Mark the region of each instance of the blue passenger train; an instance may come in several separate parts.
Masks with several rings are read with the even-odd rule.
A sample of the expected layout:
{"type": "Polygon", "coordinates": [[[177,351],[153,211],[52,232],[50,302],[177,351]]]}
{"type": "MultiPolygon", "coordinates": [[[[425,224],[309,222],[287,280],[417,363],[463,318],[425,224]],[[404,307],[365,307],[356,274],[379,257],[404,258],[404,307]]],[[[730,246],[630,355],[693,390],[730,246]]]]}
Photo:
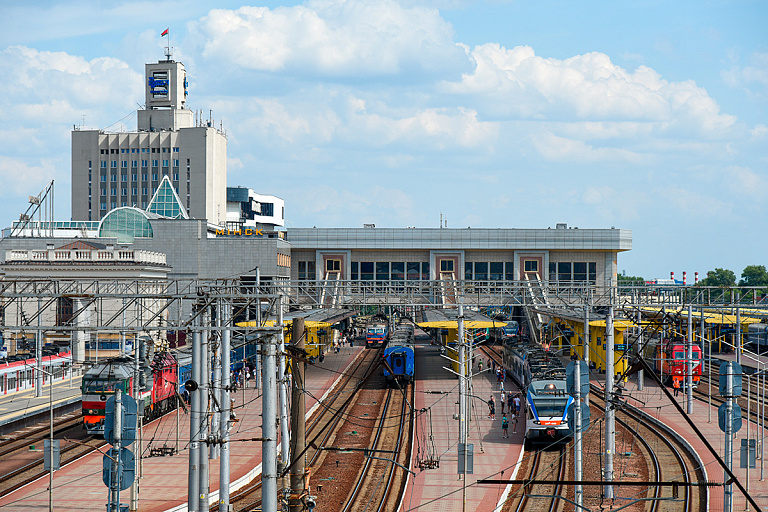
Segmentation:
{"type": "Polygon", "coordinates": [[[386,380],[391,384],[407,384],[413,382],[414,378],[414,325],[410,322],[402,319],[392,334],[388,345],[384,352],[383,356],[389,368],[385,365],[384,375],[386,380]]]}
{"type": "Polygon", "coordinates": [[[569,405],[573,402],[573,398],[567,394],[565,368],[557,356],[546,351],[539,345],[532,342],[520,343],[513,343],[508,340],[503,344],[503,362],[518,385],[525,391],[526,403],[526,419],[525,436],[526,444],[537,443],[549,443],[568,440],[571,436],[568,426],[567,413],[569,405]]]}
{"type": "MultiPolygon", "coordinates": [[[[246,364],[254,366],[256,362],[256,356],[258,349],[258,343],[254,340],[250,340],[245,344],[240,340],[233,340],[233,347],[230,353],[230,367],[233,372],[242,368],[246,364]]],[[[174,353],[179,363],[179,381],[182,385],[186,382],[191,379],[191,349],[191,344],[174,353]]]]}
{"type": "Polygon", "coordinates": [[[389,319],[384,314],[376,314],[370,318],[366,326],[366,348],[377,348],[385,346],[389,339],[389,319]]]}

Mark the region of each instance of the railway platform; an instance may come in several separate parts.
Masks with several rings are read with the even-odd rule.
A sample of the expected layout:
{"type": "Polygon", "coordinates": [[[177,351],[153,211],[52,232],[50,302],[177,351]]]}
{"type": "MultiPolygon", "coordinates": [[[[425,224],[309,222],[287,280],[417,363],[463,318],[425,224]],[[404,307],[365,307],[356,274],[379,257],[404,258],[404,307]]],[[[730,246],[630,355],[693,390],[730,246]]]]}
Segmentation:
{"type": "MultiPolygon", "coordinates": [[[[416,339],[416,371],[415,406],[417,411],[428,408],[432,414],[422,413],[416,422],[416,444],[412,466],[416,476],[410,476],[400,512],[438,510],[442,512],[465,511],[489,512],[494,511],[505,487],[476,484],[477,480],[485,478],[512,478],[523,454],[524,421],[519,420],[516,434],[510,424],[509,438],[503,438],[501,426],[500,390],[496,377],[487,370],[473,378],[472,418],[469,424],[468,443],[474,444],[474,473],[466,475],[466,481],[462,482],[458,473],[458,422],[453,415],[458,413],[459,388],[457,377],[443,368],[451,364],[439,355],[439,348],[422,339],[416,339]],[[434,455],[439,456],[439,468],[418,470],[417,458],[426,456],[430,449],[428,440],[431,434],[434,440],[434,455]],[[486,402],[492,394],[496,403],[496,420],[489,419],[486,402]],[[466,495],[466,507],[462,507],[466,495]]],[[[519,392],[509,378],[505,384],[505,391],[519,392]]]]}
{"type": "MultiPolygon", "coordinates": [[[[143,475],[140,481],[139,510],[143,512],[161,512],[186,509],[187,494],[189,419],[187,414],[173,412],[143,427],[143,475]],[[157,454],[165,447],[175,450],[178,445],[179,451],[176,455],[148,457],[154,448],[157,454]]],[[[261,443],[246,440],[261,436],[261,407],[260,390],[253,387],[251,380],[251,387],[233,393],[238,421],[231,430],[230,466],[232,483],[231,492],[235,491],[238,486],[259,477],[261,465],[261,443]]],[[[107,500],[107,489],[102,480],[102,453],[94,452],[54,472],[53,500],[56,511],[83,510],[103,511],[107,500]]],[[[309,415],[317,399],[322,399],[343,372],[347,370],[363,347],[342,347],[340,354],[328,353],[323,362],[307,366],[306,378],[308,394],[306,400],[309,415]]],[[[46,476],[0,499],[0,508],[5,512],[19,512],[33,510],[48,510],[48,480],[46,476]]],[[[218,497],[218,460],[210,460],[210,496],[213,504],[218,497]]],[[[121,503],[129,503],[130,492],[121,491],[121,503]]],[[[135,451],[136,444],[129,447],[135,451]]]]}
{"type": "Polygon", "coordinates": [[[42,396],[36,398],[34,388],[0,396],[0,436],[42,420],[48,420],[50,404],[52,400],[56,416],[80,409],[81,393],[80,387],[82,375],[73,376],[71,380],[67,379],[54,382],[53,387],[53,396],[51,401],[49,385],[44,386],[42,396]]]}
{"type": "MultiPolygon", "coordinates": [[[[637,377],[631,376],[625,387],[623,394],[624,400],[631,405],[641,409],[649,415],[665,424],[688,441],[698,454],[705,468],[708,482],[723,482],[725,473],[715,458],[652,378],[645,376],[643,390],[638,390],[637,377]]],[[[745,409],[742,413],[744,418],[742,429],[734,436],[733,447],[733,472],[762,510],[768,510],[768,466],[761,457],[761,433],[755,422],[747,422],[745,409]],[[740,467],[739,451],[742,440],[747,438],[758,439],[756,467],[748,470],[740,467]]],[[[719,429],[717,404],[709,407],[708,403],[694,398],[693,403],[693,413],[688,416],[721,457],[725,454],[725,434],[719,429]]],[[[723,486],[709,487],[709,510],[714,511],[723,510],[723,486]]],[[[752,510],[737,487],[733,484],[733,510],[752,510]]],[[[667,389],[686,412],[686,398],[682,390],[676,398],[671,387],[667,389]]],[[[602,388],[605,381],[604,375],[593,375],[590,380],[602,388]]],[[[716,380],[711,391],[715,396],[718,392],[716,380]]],[[[702,383],[702,389],[707,392],[707,383],[702,383]]],[[[598,420],[593,413],[592,421],[598,420]]],[[[768,450],[763,454],[768,458],[768,450]]],[[[746,382],[744,386],[746,396],[746,382]]]]}

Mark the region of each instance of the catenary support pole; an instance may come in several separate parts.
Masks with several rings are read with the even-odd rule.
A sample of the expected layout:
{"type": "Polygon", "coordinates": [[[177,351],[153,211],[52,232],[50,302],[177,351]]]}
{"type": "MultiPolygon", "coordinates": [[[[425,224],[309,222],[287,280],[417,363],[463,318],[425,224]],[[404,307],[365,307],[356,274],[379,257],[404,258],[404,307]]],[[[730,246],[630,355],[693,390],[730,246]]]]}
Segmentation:
{"type": "Polygon", "coordinates": [[[189,393],[191,398],[190,415],[190,439],[188,485],[188,512],[198,512],[199,494],[199,462],[200,440],[200,429],[202,405],[202,391],[199,387],[201,383],[202,365],[201,356],[201,332],[199,328],[199,318],[196,305],[193,310],[192,362],[191,381],[198,384],[198,389],[189,393]]]}
{"type": "Polygon", "coordinates": [[[210,419],[209,442],[209,459],[214,460],[218,459],[220,453],[219,440],[219,435],[220,431],[219,422],[222,404],[219,403],[218,410],[214,409],[214,404],[218,402],[222,384],[221,379],[222,375],[220,345],[221,347],[221,300],[216,302],[215,317],[211,316],[211,324],[216,326],[219,336],[217,337],[212,336],[210,344],[212,371],[212,381],[209,394],[212,397],[216,397],[216,400],[209,400],[211,406],[209,415],[210,419]]]}
{"type": "MultiPolygon", "coordinates": [[[[209,348],[210,332],[207,328],[202,331],[201,354],[201,376],[200,397],[201,414],[199,426],[200,434],[200,448],[198,452],[199,477],[199,493],[198,508],[200,512],[209,510],[209,463],[207,446],[209,441],[210,397],[211,388],[210,384],[211,378],[211,360],[209,348]]],[[[208,309],[200,315],[204,328],[213,323],[208,309]]]]}
{"type": "Polygon", "coordinates": [[[464,448],[461,451],[463,469],[460,476],[462,483],[462,512],[466,507],[466,483],[467,461],[467,429],[466,424],[467,420],[466,407],[466,355],[463,298],[460,295],[458,303],[457,346],[458,350],[459,390],[459,446],[464,448]]]}
{"type": "MultiPolygon", "coordinates": [[[[140,356],[141,352],[138,340],[138,336],[134,332],[133,343],[134,363],[133,376],[133,383],[132,396],[137,402],[137,422],[141,422],[143,418],[143,402],[139,400],[140,392],[140,356]]],[[[134,511],[138,510],[139,494],[139,483],[140,477],[136,476],[130,490],[130,510],[134,511]]],[[[142,453],[140,447],[136,451],[136,456],[140,457],[142,453]]],[[[125,340],[125,332],[123,331],[122,335],[125,340]]]]}
{"type": "MultiPolygon", "coordinates": [[[[575,408],[574,423],[575,427],[574,438],[574,479],[580,482],[583,478],[583,462],[582,439],[582,413],[581,390],[581,362],[576,359],[574,366],[575,400],[575,408]]],[[[583,486],[578,483],[575,487],[575,495],[576,509],[580,511],[583,510],[583,486]]]]}
{"type": "MultiPolygon", "coordinates": [[[[584,308],[584,327],[583,350],[583,359],[587,365],[588,369],[590,366],[590,344],[591,340],[590,325],[589,326],[591,303],[590,296],[591,292],[588,290],[584,308]]],[[[585,406],[589,406],[589,394],[583,397],[585,406]]]]}
{"type": "Polygon", "coordinates": [[[230,395],[231,373],[230,355],[231,347],[230,310],[228,302],[224,299],[221,310],[222,325],[221,344],[221,375],[220,402],[221,406],[220,421],[221,454],[220,461],[219,486],[219,512],[229,512],[230,498],[230,456],[229,435],[231,407],[230,395]]]}
{"type": "Polygon", "coordinates": [[[41,397],[43,392],[43,373],[42,350],[44,342],[43,337],[43,332],[41,328],[42,309],[42,298],[38,296],[38,307],[37,322],[38,328],[35,335],[35,349],[36,365],[37,371],[35,377],[35,397],[41,397]]]}
{"type": "Polygon", "coordinates": [[[280,419],[281,435],[281,459],[286,462],[290,460],[290,440],[288,410],[288,378],[286,374],[286,366],[285,345],[283,323],[283,295],[278,296],[278,325],[280,325],[278,359],[278,371],[280,419]]]}
{"type": "Polygon", "coordinates": [[[263,363],[262,374],[262,409],[263,413],[262,432],[263,437],[262,446],[262,512],[277,512],[277,433],[276,424],[277,416],[276,397],[277,393],[276,384],[276,372],[277,368],[276,353],[277,336],[271,334],[261,338],[262,342],[263,363]]]}
{"type": "MultiPolygon", "coordinates": [[[[733,420],[733,363],[729,361],[727,364],[726,389],[727,396],[726,407],[725,451],[723,459],[726,466],[731,471],[733,466],[732,462],[733,452],[732,446],[733,438],[732,426],[733,420]]],[[[724,512],[733,512],[733,488],[732,484],[725,484],[724,489],[724,512]]],[[[728,483],[729,479],[728,474],[724,472],[724,481],[728,483]]]]}
{"type": "Polygon", "coordinates": [[[688,316],[686,347],[686,359],[685,363],[686,377],[686,401],[687,405],[686,412],[689,414],[693,414],[693,349],[694,337],[692,311],[692,307],[689,303],[687,310],[688,316]]]}
{"type": "Polygon", "coordinates": [[[740,364],[742,363],[742,347],[741,318],[740,307],[736,307],[736,362],[740,364]]]}
{"type": "MultiPolygon", "coordinates": [[[[642,309],[639,308],[637,313],[638,317],[639,334],[637,344],[638,350],[642,350],[644,343],[644,332],[642,324],[642,309]]],[[[640,369],[637,374],[637,383],[638,391],[644,391],[644,369],[640,369]]],[[[637,354],[642,357],[644,355],[641,353],[637,354]]]]}
{"type": "Polygon", "coordinates": [[[120,466],[121,450],[122,416],[122,390],[118,387],[115,393],[114,420],[113,424],[114,440],[113,448],[115,455],[111,465],[110,492],[109,508],[110,512],[118,512],[120,508],[119,506],[120,500],[120,487],[119,483],[120,477],[119,470],[120,466]]]}
{"type": "MultiPolygon", "coordinates": [[[[292,367],[293,382],[292,389],[291,428],[292,434],[290,451],[292,469],[290,475],[291,496],[289,502],[290,512],[304,512],[304,507],[301,498],[306,488],[304,456],[305,444],[305,396],[304,392],[305,382],[305,363],[297,358],[292,358],[292,367]]],[[[304,336],[304,319],[300,317],[293,320],[291,340],[298,354],[304,350],[305,343],[304,336]]]]}
{"type": "MultiPolygon", "coordinates": [[[[606,347],[605,396],[606,400],[605,405],[605,456],[604,479],[607,483],[613,481],[614,472],[613,463],[615,440],[615,411],[613,403],[614,393],[614,385],[615,373],[613,323],[613,306],[609,306],[606,318],[605,333],[606,347]]],[[[605,495],[606,499],[614,499],[613,486],[605,485],[605,495]]]]}

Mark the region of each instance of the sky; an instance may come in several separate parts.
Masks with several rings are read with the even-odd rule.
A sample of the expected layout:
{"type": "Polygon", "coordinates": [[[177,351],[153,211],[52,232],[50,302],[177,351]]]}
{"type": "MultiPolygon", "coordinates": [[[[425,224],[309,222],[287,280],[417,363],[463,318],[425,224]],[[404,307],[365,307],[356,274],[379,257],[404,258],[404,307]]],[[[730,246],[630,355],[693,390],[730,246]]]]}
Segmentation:
{"type": "Polygon", "coordinates": [[[581,228],[621,228],[633,231],[633,250],[619,254],[618,271],[648,279],[707,272],[717,267],[732,269],[738,277],[746,265],[768,264],[768,1],[607,1],[495,0],[481,1],[312,0],[305,2],[243,2],[188,0],[123,1],[50,1],[4,0],[0,4],[0,225],[8,227],[50,180],[55,180],[55,217],[64,221],[71,217],[71,132],[74,125],[111,131],[134,130],[143,95],[144,64],[165,58],[162,31],[169,28],[174,59],[184,62],[190,85],[188,107],[211,114],[228,136],[228,186],[244,186],[285,199],[287,227],[361,227],[366,222],[381,227],[439,227],[441,214],[449,228],[546,228],[562,222],[581,228]]]}

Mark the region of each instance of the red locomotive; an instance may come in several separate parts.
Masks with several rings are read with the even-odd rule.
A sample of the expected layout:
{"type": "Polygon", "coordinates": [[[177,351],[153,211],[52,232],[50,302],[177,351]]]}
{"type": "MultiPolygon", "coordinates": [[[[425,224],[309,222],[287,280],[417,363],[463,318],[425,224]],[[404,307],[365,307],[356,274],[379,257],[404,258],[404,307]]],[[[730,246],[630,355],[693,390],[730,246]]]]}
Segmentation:
{"type": "MultiPolygon", "coordinates": [[[[659,374],[664,384],[672,384],[674,387],[676,380],[679,384],[680,389],[684,389],[686,385],[686,343],[681,339],[664,339],[661,344],[656,344],[654,352],[654,368],[659,374]]],[[[702,351],[700,346],[694,343],[692,347],[691,371],[693,379],[693,388],[697,387],[700,381],[702,370],[702,351]]]]}

